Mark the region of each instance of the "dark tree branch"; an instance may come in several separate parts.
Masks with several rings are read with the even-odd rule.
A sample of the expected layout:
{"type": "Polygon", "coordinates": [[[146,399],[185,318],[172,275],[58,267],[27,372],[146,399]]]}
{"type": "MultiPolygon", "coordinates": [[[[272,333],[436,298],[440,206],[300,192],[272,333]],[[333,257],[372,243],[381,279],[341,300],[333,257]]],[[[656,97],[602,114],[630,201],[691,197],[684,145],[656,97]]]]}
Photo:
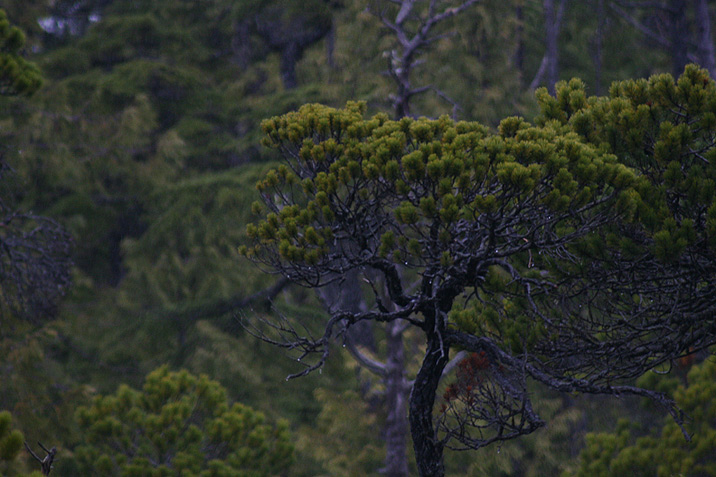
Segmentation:
{"type": "Polygon", "coordinates": [[[288,286],[291,282],[287,277],[279,277],[274,284],[267,288],[256,292],[248,296],[238,295],[225,299],[211,300],[205,303],[198,304],[193,303],[185,307],[178,307],[174,309],[159,311],[155,313],[162,319],[176,320],[180,321],[191,320],[195,321],[206,318],[217,317],[230,313],[234,313],[251,305],[259,301],[272,302],[277,295],[288,286]]]}
{"type": "Polygon", "coordinates": [[[399,48],[383,53],[388,60],[388,69],[389,73],[397,85],[397,91],[391,97],[396,118],[411,116],[410,100],[414,95],[433,89],[431,86],[414,88],[411,83],[411,73],[419,63],[417,55],[432,43],[451,34],[431,34],[435,27],[450,18],[459,14],[481,0],[464,0],[454,7],[449,7],[439,11],[437,0],[429,0],[426,15],[423,19],[413,11],[417,0],[403,0],[399,2],[400,8],[393,21],[389,20],[383,11],[377,15],[381,21],[395,36],[399,48]],[[417,21],[418,25],[411,28],[408,24],[417,21]]]}
{"type": "Polygon", "coordinates": [[[40,459],[32,450],[26,442],[23,443],[26,449],[31,455],[40,465],[42,474],[45,475],[49,475],[53,467],[53,464],[57,450],[54,446],[48,450],[42,443],[38,442],[38,444],[47,454],[44,458],[40,459]]]}

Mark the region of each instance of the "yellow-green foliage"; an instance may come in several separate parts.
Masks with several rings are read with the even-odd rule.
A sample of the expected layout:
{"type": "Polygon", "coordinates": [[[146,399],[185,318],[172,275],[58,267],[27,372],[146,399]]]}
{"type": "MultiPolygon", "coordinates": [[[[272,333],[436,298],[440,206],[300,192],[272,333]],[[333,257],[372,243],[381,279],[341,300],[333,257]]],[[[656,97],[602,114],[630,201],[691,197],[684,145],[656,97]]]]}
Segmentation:
{"type": "MultiPolygon", "coordinates": [[[[449,266],[467,229],[485,213],[498,217],[522,210],[552,210],[555,214],[573,211],[613,190],[630,188],[637,180],[630,169],[617,162],[615,157],[584,144],[578,135],[555,123],[536,128],[522,120],[512,118],[502,123],[499,135],[493,135],[482,125],[472,122],[455,122],[445,116],[436,120],[404,118],[394,122],[382,114],[364,119],[365,104],[349,102],[343,110],[310,103],[291,113],[262,122],[265,146],[278,149],[286,163],[268,172],[257,185],[266,205],[252,208],[260,215],[259,221],[246,229],[255,246],[241,249],[246,255],[260,259],[274,253],[285,263],[322,266],[329,258],[329,246],[334,231],[349,222],[386,214],[378,241],[368,241],[363,246],[371,248],[375,245],[377,255],[417,266],[439,263],[449,266]]],[[[633,210],[640,199],[638,192],[621,196],[621,208],[633,210]]],[[[577,98],[575,104],[585,104],[577,98]]]]}
{"type": "Polygon", "coordinates": [[[0,461],[6,463],[12,461],[17,455],[22,447],[23,440],[23,436],[20,431],[11,429],[11,414],[7,411],[2,411],[0,414],[0,461]]]}
{"type": "Polygon", "coordinates": [[[11,25],[4,10],[0,10],[0,95],[13,95],[18,94],[29,95],[36,91],[41,85],[42,79],[38,68],[20,56],[20,52],[25,43],[25,36],[19,28],[11,25]]]}
{"type": "Polygon", "coordinates": [[[580,135],[583,140],[616,155],[623,164],[612,179],[619,184],[632,183],[640,198],[625,195],[618,205],[627,215],[640,221],[653,235],[653,253],[664,263],[675,263],[688,247],[703,239],[702,246],[715,247],[716,223],[711,211],[716,210],[716,151],[713,147],[713,137],[716,130],[716,85],[705,70],[690,64],[677,81],[669,74],[655,75],[648,79],[622,81],[613,84],[607,97],[584,97],[585,87],[580,82],[559,83],[555,97],[551,97],[543,90],[538,93],[541,111],[537,124],[567,127],[580,135]],[[639,175],[634,183],[634,170],[639,175]]]}
{"type": "Polygon", "coordinates": [[[25,463],[19,457],[23,449],[24,438],[22,432],[16,429],[12,429],[12,417],[9,411],[0,411],[0,476],[9,477],[38,477],[42,474],[38,471],[30,473],[24,472],[26,469],[25,463]]]}
{"type": "Polygon", "coordinates": [[[197,377],[185,371],[171,372],[164,366],[149,374],[141,392],[122,384],[114,395],[98,396],[91,406],[77,410],[77,420],[83,431],[83,444],[74,451],[78,466],[84,475],[143,475],[266,476],[286,472],[293,458],[293,447],[290,442],[286,423],[269,424],[263,414],[239,403],[229,403],[224,388],[204,375],[197,377]]]}
{"type": "Polygon", "coordinates": [[[642,437],[634,438],[630,424],[626,421],[621,421],[614,433],[589,434],[586,438],[586,446],[580,457],[580,466],[575,475],[584,477],[617,476],[669,476],[682,475],[687,476],[716,475],[716,425],[716,403],[714,399],[716,392],[716,361],[709,359],[690,370],[687,376],[687,384],[678,386],[674,394],[677,403],[689,417],[686,424],[687,429],[691,436],[691,443],[685,440],[681,430],[675,422],[669,418],[660,430],[642,437]]]}

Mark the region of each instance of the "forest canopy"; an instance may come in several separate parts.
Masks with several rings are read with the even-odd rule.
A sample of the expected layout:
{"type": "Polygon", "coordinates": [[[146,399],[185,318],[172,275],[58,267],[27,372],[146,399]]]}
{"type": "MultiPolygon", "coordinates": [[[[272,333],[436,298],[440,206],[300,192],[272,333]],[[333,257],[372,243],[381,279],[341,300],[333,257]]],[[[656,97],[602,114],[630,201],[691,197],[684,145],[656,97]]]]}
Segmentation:
{"type": "MultiPolygon", "coordinates": [[[[71,0],[7,0],[0,17],[0,410],[12,413],[2,473],[41,472],[40,462],[55,448],[52,474],[71,475],[103,453],[100,436],[86,453],[93,420],[76,421],[77,410],[132,394],[139,403],[143,385],[156,369],[206,377],[226,388],[226,399],[265,423],[294,454],[274,471],[300,476],[335,474],[417,475],[417,459],[440,455],[447,475],[569,475],[613,455],[617,470],[626,457],[683,452],[667,465],[673,470],[699,453],[680,437],[678,405],[690,414],[709,413],[702,401],[685,399],[677,384],[710,356],[715,223],[713,153],[715,105],[712,78],[716,73],[712,29],[716,3],[710,0],[649,2],[534,0],[183,1],[71,0]],[[658,405],[642,405],[640,398],[611,400],[572,391],[650,395],[658,405]],[[410,435],[409,413],[415,427],[435,432],[434,446],[410,435]],[[300,344],[282,353],[251,334],[300,344]],[[667,406],[676,416],[662,439],[667,406]],[[37,458],[16,445],[20,431],[37,458]],[[452,451],[492,443],[475,454],[452,451]],[[323,365],[301,380],[284,378],[323,365]],[[264,267],[243,259],[240,248],[264,267]],[[634,423],[615,426],[625,416],[634,423]]],[[[709,430],[684,418],[684,431],[708,436],[709,430]]],[[[188,451],[194,469],[204,457],[188,451]]]]}

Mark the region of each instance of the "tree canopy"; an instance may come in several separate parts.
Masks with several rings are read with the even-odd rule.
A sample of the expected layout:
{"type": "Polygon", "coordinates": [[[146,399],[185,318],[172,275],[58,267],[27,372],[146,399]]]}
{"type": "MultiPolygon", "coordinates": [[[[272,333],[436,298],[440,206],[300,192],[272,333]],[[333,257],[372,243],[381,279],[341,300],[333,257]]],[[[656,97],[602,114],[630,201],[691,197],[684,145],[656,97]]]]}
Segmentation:
{"type": "Polygon", "coordinates": [[[20,53],[25,44],[25,36],[21,29],[10,23],[4,10],[0,10],[0,95],[14,95],[19,94],[28,95],[33,93],[40,87],[42,80],[39,70],[35,64],[23,58],[20,53]]]}
{"type": "Polygon", "coordinates": [[[170,372],[166,366],[149,373],[141,392],[124,385],[112,396],[98,396],[90,406],[78,408],[77,419],[84,432],[83,443],[75,450],[79,473],[86,475],[146,475],[261,476],[277,475],[287,470],[292,461],[293,447],[290,443],[286,423],[275,425],[267,423],[263,414],[241,404],[228,402],[225,388],[204,376],[194,376],[186,371],[170,372]]]}
{"type": "Polygon", "coordinates": [[[712,426],[716,413],[712,397],[716,391],[716,362],[710,359],[691,368],[684,383],[679,384],[677,379],[672,378],[670,384],[675,385],[674,398],[689,417],[687,426],[692,435],[691,441],[686,441],[677,425],[670,420],[653,430],[644,431],[641,425],[624,420],[620,421],[614,433],[591,433],[586,436],[586,445],[581,454],[579,467],[575,475],[584,476],[609,476],[630,475],[639,476],[672,475],[707,476],[716,474],[716,462],[712,450],[716,441],[716,429],[712,426]]]}
{"type": "Polygon", "coordinates": [[[384,114],[365,119],[363,106],[354,102],[339,110],[313,104],[263,123],[267,145],[276,148],[285,162],[256,185],[263,201],[253,206],[262,219],[247,229],[255,244],[242,250],[252,259],[304,286],[320,288],[357,269],[373,293],[369,311],[336,310],[326,321],[324,335],[314,340],[284,320],[264,330],[266,340],[319,357],[297,376],[320,367],[328,356],[330,341],[360,321],[402,321],[421,330],[426,338],[425,354],[410,397],[410,420],[418,467],[422,475],[441,475],[443,447],[475,448],[528,433],[544,425],[532,406],[526,386],[527,376],[557,390],[607,394],[630,393],[652,397],[678,416],[665,395],[623,383],[693,348],[700,349],[713,343],[712,322],[701,311],[712,307],[708,211],[714,198],[706,165],[713,142],[716,91],[706,72],[691,66],[676,84],[668,75],[614,86],[611,98],[587,98],[581,81],[558,84],[556,98],[538,92],[543,111],[536,127],[516,117],[503,120],[496,135],[477,123],[405,118],[393,122],[384,114]],[[441,413],[432,415],[439,383],[454,348],[474,352],[460,388],[447,389],[441,413]],[[615,134],[626,131],[640,156],[627,156],[615,134]],[[688,176],[688,196],[675,193],[688,176]],[[602,131],[612,140],[611,148],[597,139],[602,131]],[[627,125],[639,118],[646,124],[636,131],[627,125]],[[679,259],[692,243],[693,258],[679,259]],[[693,180],[705,180],[703,187],[694,187],[693,180]]]}

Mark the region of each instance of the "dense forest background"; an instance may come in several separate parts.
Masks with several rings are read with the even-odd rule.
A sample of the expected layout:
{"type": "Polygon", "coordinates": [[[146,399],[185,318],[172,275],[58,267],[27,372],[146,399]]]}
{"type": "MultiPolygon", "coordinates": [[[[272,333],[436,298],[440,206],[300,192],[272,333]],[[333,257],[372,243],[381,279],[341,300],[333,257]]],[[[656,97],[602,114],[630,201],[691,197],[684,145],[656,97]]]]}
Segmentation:
{"type": "MultiPolygon", "coordinates": [[[[301,365],[251,335],[243,324],[263,314],[278,313],[300,319],[309,329],[320,323],[325,302],[311,292],[264,273],[238,254],[257,192],[253,184],[277,159],[261,145],[260,121],[315,101],[340,108],[349,100],[366,101],[369,113],[394,112],[396,88],[390,63],[399,44],[394,31],[384,26],[380,15],[396,15],[395,6],[388,0],[238,0],[166,1],[110,0],[0,0],[10,22],[26,33],[20,56],[38,65],[43,84],[32,96],[11,94],[0,98],[0,143],[2,214],[10,207],[50,219],[68,232],[73,264],[64,296],[50,307],[6,306],[0,312],[0,410],[7,410],[27,441],[57,446],[56,475],[74,475],[88,458],[88,411],[96,396],[114,394],[121,383],[139,390],[148,374],[160,367],[207,375],[225,388],[229,399],[259,411],[293,457],[263,467],[265,472],[289,475],[375,475],[384,466],[386,410],[383,385],[346,353],[336,352],[323,371],[287,382],[286,376],[301,370],[301,365]]],[[[623,2],[619,1],[481,0],[437,27],[438,38],[423,49],[412,71],[412,82],[425,90],[411,98],[411,114],[435,117],[445,114],[495,127],[504,116],[519,115],[531,119],[537,112],[534,89],[576,76],[584,80],[591,94],[606,95],[612,81],[666,72],[677,75],[692,61],[714,72],[714,52],[710,29],[716,10],[716,1],[623,2]]],[[[665,423],[659,410],[635,400],[557,396],[536,389],[548,427],[524,439],[472,453],[451,453],[445,459],[452,475],[555,475],[578,472],[587,432],[614,432],[619,417],[629,416],[638,436],[656,432],[665,423]]],[[[676,391],[693,362],[683,362],[666,378],[647,377],[653,386],[676,391]]],[[[24,452],[0,473],[26,472],[38,467],[24,452]]],[[[376,330],[371,345],[377,356],[386,346],[385,336],[376,330]]],[[[405,338],[406,369],[414,370],[409,351],[421,343],[405,338]]],[[[629,440],[623,423],[611,438],[629,440]]]]}

